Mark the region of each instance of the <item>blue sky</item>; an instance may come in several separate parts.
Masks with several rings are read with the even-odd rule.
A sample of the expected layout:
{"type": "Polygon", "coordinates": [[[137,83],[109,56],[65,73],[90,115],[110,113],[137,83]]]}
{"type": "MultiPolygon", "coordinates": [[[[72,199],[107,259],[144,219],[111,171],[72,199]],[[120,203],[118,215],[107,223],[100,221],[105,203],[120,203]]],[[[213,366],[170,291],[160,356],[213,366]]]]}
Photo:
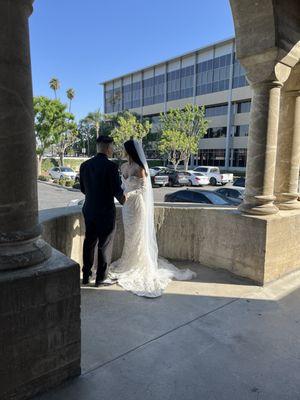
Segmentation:
{"type": "Polygon", "coordinates": [[[93,111],[100,107],[103,111],[103,99],[102,88],[97,84],[103,81],[209,44],[233,36],[234,30],[230,8],[228,0],[186,0],[182,1],[170,0],[112,0],[108,1],[90,0],[34,0],[34,12],[30,19],[31,43],[34,95],[54,96],[47,85],[51,77],[59,77],[62,86],[59,96],[65,102],[65,90],[71,86],[76,92],[73,109],[77,119],[84,117],[89,111],[93,111]]]}

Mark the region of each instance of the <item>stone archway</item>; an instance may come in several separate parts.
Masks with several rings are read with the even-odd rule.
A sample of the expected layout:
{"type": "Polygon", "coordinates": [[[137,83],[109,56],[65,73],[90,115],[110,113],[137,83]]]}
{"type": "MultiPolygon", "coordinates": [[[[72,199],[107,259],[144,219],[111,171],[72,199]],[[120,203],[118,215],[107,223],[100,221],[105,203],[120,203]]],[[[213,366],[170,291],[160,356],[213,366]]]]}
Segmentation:
{"type": "MultiPolygon", "coordinates": [[[[39,236],[33,122],[31,73],[29,47],[28,18],[32,10],[33,0],[0,0],[0,227],[0,369],[1,373],[0,398],[24,399],[58,384],[68,378],[80,374],[80,298],[78,265],[45,244],[39,236]],[[11,154],[22,154],[22,169],[11,154]]],[[[234,248],[226,258],[218,254],[218,262],[232,264],[238,273],[243,272],[243,276],[256,277],[260,283],[271,280],[299,267],[298,232],[289,229],[290,224],[297,228],[300,221],[300,212],[283,211],[280,217],[268,215],[278,213],[279,209],[297,209],[295,182],[296,176],[299,172],[299,69],[297,65],[300,58],[300,3],[296,0],[231,0],[237,40],[237,55],[245,69],[254,91],[253,105],[251,118],[249,156],[247,171],[246,201],[240,210],[245,213],[267,215],[263,217],[248,217],[238,214],[221,214],[229,227],[236,224],[227,240],[236,241],[234,248]],[[258,239],[255,244],[244,234],[250,224],[258,239]],[[249,255],[255,254],[257,265],[253,265],[253,260],[245,259],[245,249],[249,255]],[[289,178],[287,184],[281,177],[286,173],[289,178]],[[286,234],[284,243],[279,239],[286,234]],[[285,254],[289,254],[288,262],[285,254]]],[[[227,225],[220,218],[220,231],[227,225]]]]}
{"type": "MultiPolygon", "coordinates": [[[[289,101],[283,99],[286,95],[286,85],[294,86],[286,81],[300,58],[300,3],[296,0],[255,0],[230,0],[236,33],[237,56],[245,69],[253,91],[253,97],[250,127],[247,169],[247,178],[245,202],[240,208],[242,212],[260,215],[267,215],[277,213],[280,208],[287,208],[284,203],[289,202],[288,208],[298,208],[296,193],[289,193],[295,190],[296,182],[290,182],[290,187],[277,183],[276,192],[279,202],[274,195],[275,190],[275,173],[279,181],[282,157],[291,157],[292,153],[284,156],[282,150],[283,142],[293,142],[297,146],[299,133],[297,127],[299,122],[295,121],[295,128],[290,134],[282,132],[284,125],[282,119],[286,120],[293,119],[297,102],[291,100],[294,105],[293,109],[284,105],[289,101]],[[279,126],[281,131],[279,143],[278,138],[279,126]],[[280,190],[284,190],[285,195],[280,194],[280,190]]],[[[299,171],[300,154],[298,149],[294,148],[293,157],[293,172],[284,170],[290,176],[289,180],[294,179],[299,171]]]]}

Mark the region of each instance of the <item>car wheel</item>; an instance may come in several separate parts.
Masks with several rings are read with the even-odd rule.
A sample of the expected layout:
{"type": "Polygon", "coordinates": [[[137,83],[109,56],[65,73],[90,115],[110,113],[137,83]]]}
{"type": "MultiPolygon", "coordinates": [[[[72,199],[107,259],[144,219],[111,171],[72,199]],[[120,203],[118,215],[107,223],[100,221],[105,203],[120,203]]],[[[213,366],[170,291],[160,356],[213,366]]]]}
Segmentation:
{"type": "Polygon", "coordinates": [[[193,186],[192,181],[189,181],[187,185],[187,186],[191,187],[189,186],[193,186]]]}
{"type": "Polygon", "coordinates": [[[210,179],[210,184],[213,186],[217,186],[217,180],[213,177],[211,178],[210,179]]]}

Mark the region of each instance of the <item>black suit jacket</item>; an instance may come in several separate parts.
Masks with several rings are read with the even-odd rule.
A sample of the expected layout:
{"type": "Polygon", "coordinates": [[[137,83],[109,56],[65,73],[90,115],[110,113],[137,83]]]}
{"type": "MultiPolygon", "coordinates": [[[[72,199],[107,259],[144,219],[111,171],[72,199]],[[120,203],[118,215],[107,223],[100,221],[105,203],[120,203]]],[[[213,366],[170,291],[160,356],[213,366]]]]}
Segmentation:
{"type": "Polygon", "coordinates": [[[114,196],[122,205],[124,201],[124,194],[122,189],[118,166],[107,158],[107,156],[99,152],[96,156],[91,159],[84,162],[80,168],[80,186],[81,190],[85,195],[85,202],[83,208],[83,212],[85,219],[95,222],[107,223],[109,225],[114,222],[115,216],[115,211],[114,196]]]}

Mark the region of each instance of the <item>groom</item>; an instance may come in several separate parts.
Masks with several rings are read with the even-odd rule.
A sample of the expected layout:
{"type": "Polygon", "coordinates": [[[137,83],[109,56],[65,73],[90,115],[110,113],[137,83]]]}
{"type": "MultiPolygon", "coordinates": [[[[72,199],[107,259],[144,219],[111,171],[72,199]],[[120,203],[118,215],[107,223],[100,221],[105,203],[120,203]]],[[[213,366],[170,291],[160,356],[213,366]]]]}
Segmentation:
{"type": "Polygon", "coordinates": [[[108,159],[113,156],[113,139],[107,136],[99,136],[97,140],[97,148],[98,154],[94,157],[84,162],[80,168],[80,187],[83,194],[85,194],[85,202],[83,208],[86,229],[83,250],[83,283],[88,285],[94,260],[95,246],[98,240],[98,261],[95,285],[97,287],[105,278],[105,272],[111,260],[112,248],[115,229],[115,225],[116,211],[114,201],[114,196],[123,205],[126,200],[121,185],[118,166],[108,159]]]}

